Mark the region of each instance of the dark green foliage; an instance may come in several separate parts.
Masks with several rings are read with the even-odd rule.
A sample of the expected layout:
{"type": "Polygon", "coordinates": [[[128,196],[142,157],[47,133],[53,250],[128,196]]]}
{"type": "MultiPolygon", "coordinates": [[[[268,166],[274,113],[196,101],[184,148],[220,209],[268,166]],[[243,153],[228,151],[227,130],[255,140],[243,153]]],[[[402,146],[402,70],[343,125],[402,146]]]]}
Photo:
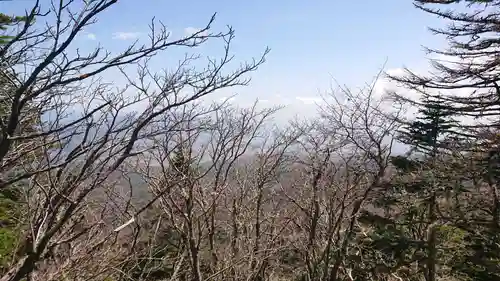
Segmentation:
{"type": "MultiPolygon", "coordinates": [[[[422,77],[409,72],[404,77],[392,77],[413,89],[418,88],[427,91],[439,91],[438,96],[425,94],[421,101],[409,101],[418,108],[418,117],[401,131],[400,140],[422,154],[419,158],[402,156],[394,157],[391,162],[397,168],[397,176],[392,180],[383,196],[377,198],[378,206],[386,204],[385,208],[393,211],[385,213],[396,220],[398,225],[404,228],[406,234],[417,235],[422,242],[429,243],[433,240],[423,232],[431,226],[435,230],[433,242],[437,247],[433,253],[438,276],[452,276],[460,280],[499,280],[499,232],[500,204],[496,190],[500,181],[497,157],[498,138],[492,137],[498,130],[498,95],[500,91],[497,83],[499,79],[498,46],[498,30],[500,1],[471,1],[423,0],[414,2],[417,7],[427,13],[439,16],[451,22],[444,29],[431,29],[434,33],[445,36],[450,44],[446,50],[429,50],[430,53],[457,58],[457,63],[432,62],[435,69],[431,77],[422,77]],[[453,120],[457,116],[481,119],[485,117],[490,119],[482,121],[482,126],[470,126],[453,120]],[[460,96],[445,90],[471,89],[470,95],[460,96]],[[450,6],[441,4],[464,4],[465,11],[454,11],[450,6]],[[471,59],[479,63],[470,64],[471,59]],[[468,152],[470,156],[463,157],[468,152]]],[[[431,254],[429,244],[423,256],[424,260],[431,254]]],[[[427,280],[432,280],[429,275],[425,275],[427,280]]]]}
{"type": "Polygon", "coordinates": [[[408,268],[414,262],[423,260],[425,256],[424,252],[425,248],[425,243],[417,239],[412,239],[411,234],[407,226],[383,217],[365,212],[360,216],[360,222],[366,227],[370,227],[369,232],[358,230],[357,238],[353,246],[358,248],[359,252],[349,257],[350,265],[355,269],[353,275],[359,280],[378,280],[391,273],[398,272],[401,277],[410,278],[409,274],[405,273],[405,268],[408,268]]]}
{"type": "Polygon", "coordinates": [[[448,106],[426,94],[419,105],[418,116],[400,132],[400,141],[413,147],[414,149],[432,157],[437,153],[437,149],[446,147],[445,143],[441,141],[443,137],[453,132],[453,128],[457,127],[457,122],[452,119],[454,113],[450,110],[448,106]]]}
{"type": "MultiPolygon", "coordinates": [[[[25,235],[26,225],[26,217],[22,215],[25,210],[26,205],[23,201],[22,195],[23,181],[0,189],[0,274],[4,273],[8,270],[10,265],[18,258],[21,239],[25,235]]],[[[6,61],[3,57],[0,66],[0,116],[4,121],[10,114],[9,100],[12,93],[16,88],[14,74],[10,68],[6,66],[6,61]]],[[[3,161],[1,169],[2,175],[19,173],[20,168],[19,162],[26,161],[33,161],[35,155],[42,152],[32,148],[36,145],[36,140],[32,139],[25,141],[15,141],[13,145],[16,149],[12,153],[17,153],[22,156],[13,161],[3,161]],[[26,151],[20,151],[22,146],[26,151]]],[[[28,19],[23,16],[9,16],[0,12],[0,45],[8,43],[14,36],[6,35],[11,28],[23,23],[28,19]]],[[[27,110],[30,114],[20,122],[19,130],[25,134],[33,133],[38,131],[39,118],[37,111],[30,107],[28,102],[27,110]]]]}
{"type": "MultiPolygon", "coordinates": [[[[14,259],[19,241],[22,236],[22,232],[23,222],[20,215],[24,206],[22,202],[20,186],[16,185],[12,185],[0,189],[0,274],[5,272],[8,268],[8,266],[14,259]]],[[[12,85],[5,80],[3,75],[5,75],[3,67],[0,71],[0,116],[3,120],[9,110],[2,101],[5,97],[9,95],[9,91],[12,89],[12,85]]],[[[16,173],[16,170],[12,167],[18,163],[12,163],[12,165],[5,161],[2,168],[2,173],[16,173]]],[[[0,14],[0,30],[4,29],[6,24],[10,22],[5,15],[0,14]]],[[[20,130],[32,131],[27,127],[32,127],[33,123],[24,125],[20,130]]],[[[0,37],[0,44],[5,43],[4,38],[0,37]]]]}
{"type": "Polygon", "coordinates": [[[422,162],[416,159],[410,159],[407,157],[400,155],[396,156],[391,157],[391,164],[395,167],[400,171],[409,172],[417,171],[418,169],[422,168],[422,162]]]}
{"type": "Polygon", "coordinates": [[[19,204],[18,197],[11,195],[15,193],[0,192],[0,273],[4,273],[15,256],[20,236],[21,238],[20,219],[20,215],[21,205],[19,204]],[[9,196],[4,196],[5,193],[9,196]]]}
{"type": "Polygon", "coordinates": [[[428,281],[436,280],[436,266],[441,262],[438,261],[436,232],[434,229],[442,223],[436,218],[437,201],[447,188],[440,181],[440,174],[435,164],[438,155],[445,147],[441,140],[455,125],[450,113],[445,106],[434,101],[430,96],[426,96],[419,105],[419,115],[414,121],[407,124],[400,133],[400,141],[412,147],[412,151],[417,151],[423,154],[416,158],[411,155],[391,157],[391,162],[395,169],[392,180],[384,184],[382,192],[372,200],[372,205],[378,208],[383,212],[377,213],[365,211],[359,219],[369,230],[361,242],[362,246],[363,259],[370,264],[365,270],[373,271],[372,276],[377,276],[381,273],[401,272],[404,268],[412,268],[412,272],[406,277],[424,275],[428,281]]]}
{"type": "Polygon", "coordinates": [[[500,233],[486,233],[480,234],[474,233],[465,235],[463,239],[466,251],[465,251],[463,256],[455,255],[456,262],[453,265],[453,270],[460,272],[472,280],[500,280],[500,247],[498,243],[500,237],[500,233]]]}
{"type": "MultiPolygon", "coordinates": [[[[9,27],[16,25],[25,21],[26,21],[26,17],[22,16],[11,16],[1,13],[0,14],[0,32],[4,32],[7,31],[9,27]]],[[[0,45],[4,44],[8,42],[14,37],[9,35],[0,34],[0,45]]]]}
{"type": "Polygon", "coordinates": [[[180,242],[180,237],[177,232],[171,229],[165,229],[160,231],[158,236],[150,240],[139,243],[136,247],[136,256],[122,269],[129,274],[128,275],[136,280],[146,280],[150,281],[161,280],[167,280],[172,276],[177,258],[182,249],[179,248],[180,242]]]}
{"type": "MultiPolygon", "coordinates": [[[[419,0],[414,2],[416,7],[426,13],[443,19],[444,27],[429,29],[435,34],[443,37],[448,43],[447,48],[437,49],[426,49],[430,55],[436,55],[444,59],[432,61],[432,75],[421,76],[409,71],[404,76],[391,77],[413,89],[417,88],[429,91],[436,91],[440,93],[433,97],[436,102],[447,106],[447,110],[458,116],[468,116],[473,118],[482,119],[488,116],[490,120],[483,120],[481,129],[486,127],[497,128],[499,124],[498,117],[498,108],[499,102],[498,97],[500,90],[498,83],[500,76],[500,63],[498,59],[499,39],[498,26],[500,22],[500,0],[464,0],[419,0]],[[461,95],[457,95],[453,90],[462,90],[461,95]],[[463,90],[470,92],[464,95],[463,90]]],[[[478,127],[461,126],[461,130],[457,130],[456,133],[465,134],[469,137],[478,140],[478,127]]]]}
{"type": "MultiPolygon", "coordinates": [[[[123,268],[123,272],[127,272],[127,276],[136,280],[145,280],[149,281],[164,280],[171,278],[180,255],[186,250],[184,248],[187,243],[185,234],[181,234],[178,230],[170,226],[166,219],[164,227],[163,224],[157,225],[159,216],[163,211],[160,209],[154,208],[145,214],[145,220],[143,227],[152,230],[158,227],[158,231],[153,235],[139,242],[134,249],[134,258],[129,261],[123,268]]],[[[190,175],[194,172],[191,166],[189,158],[183,145],[179,145],[174,151],[171,157],[169,169],[167,173],[169,180],[165,184],[165,188],[170,188],[172,192],[177,191],[189,184],[190,175]]],[[[179,205],[188,208],[192,208],[192,203],[190,198],[184,198],[177,193],[176,197],[179,201],[179,205]]],[[[217,233],[218,239],[224,239],[224,233],[217,233]]],[[[187,269],[181,269],[182,272],[187,269]]]]}

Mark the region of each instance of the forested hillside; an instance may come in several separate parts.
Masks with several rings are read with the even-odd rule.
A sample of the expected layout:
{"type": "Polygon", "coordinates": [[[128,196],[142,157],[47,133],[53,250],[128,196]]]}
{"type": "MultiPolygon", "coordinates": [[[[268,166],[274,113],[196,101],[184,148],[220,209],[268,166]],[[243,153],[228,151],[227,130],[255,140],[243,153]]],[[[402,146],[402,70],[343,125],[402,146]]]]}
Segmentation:
{"type": "Polygon", "coordinates": [[[383,70],[361,90],[343,86],[333,87],[316,106],[316,119],[291,118],[286,125],[277,125],[273,118],[282,107],[265,107],[257,100],[251,107],[229,102],[206,102],[219,91],[249,84],[249,79],[270,54],[265,48],[254,59],[234,65],[239,56],[230,49],[235,39],[233,28],[215,30],[215,15],[202,28],[182,37],[172,37],[167,27],[157,18],[149,22],[150,36],[147,41],[124,46],[121,52],[109,52],[102,46],[85,53],[75,43],[90,25],[98,26],[107,11],[123,4],[118,0],[54,1],[25,1],[26,14],[14,15],[0,14],[0,281],[122,281],[295,280],[299,281],[424,280],[500,280],[500,47],[500,0],[415,0],[414,12],[432,15],[444,22],[443,28],[430,27],[430,31],[447,42],[446,49],[427,49],[432,58],[432,73],[420,75],[409,69],[402,75],[387,75],[383,70]],[[156,72],[151,70],[159,55],[174,50],[189,53],[172,69],[156,72]],[[397,90],[380,94],[374,89],[380,79],[397,84],[397,90]],[[203,46],[214,41],[220,45],[219,57],[205,56],[203,46]],[[121,77],[117,83],[105,81],[102,76],[111,72],[121,77]]]}

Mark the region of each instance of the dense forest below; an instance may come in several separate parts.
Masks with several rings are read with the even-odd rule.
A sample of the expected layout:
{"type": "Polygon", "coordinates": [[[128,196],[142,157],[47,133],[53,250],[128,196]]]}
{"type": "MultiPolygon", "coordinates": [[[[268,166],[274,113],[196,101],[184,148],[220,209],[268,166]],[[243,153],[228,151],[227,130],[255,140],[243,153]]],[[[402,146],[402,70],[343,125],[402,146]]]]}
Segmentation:
{"type": "Polygon", "coordinates": [[[433,15],[447,24],[442,29],[430,28],[431,32],[448,41],[447,48],[426,50],[447,60],[432,60],[432,75],[419,75],[408,69],[402,75],[390,75],[382,71],[361,91],[339,86],[324,96],[314,119],[291,118],[287,124],[276,125],[272,119],[282,107],[242,106],[228,102],[205,102],[216,91],[248,84],[250,75],[264,63],[268,52],[234,69],[231,50],[234,30],[213,31],[215,16],[202,28],[174,41],[161,21],[151,21],[149,42],[124,47],[119,54],[99,48],[87,53],[74,50],[75,40],[90,25],[98,25],[104,11],[122,4],[115,0],[57,1],[49,5],[27,0],[26,15],[0,14],[0,281],[154,281],[167,280],[194,281],[217,280],[277,281],[446,280],[500,280],[500,85],[500,0],[414,0],[415,12],[433,15]],[[201,68],[202,56],[186,56],[176,68],[154,74],[148,66],[160,54],[175,48],[203,52],[199,47],[211,41],[223,43],[219,58],[209,59],[201,68]],[[396,90],[376,95],[373,87],[381,78],[396,84],[396,90]],[[125,85],[105,83],[101,77],[110,70],[120,74],[125,85]]]}

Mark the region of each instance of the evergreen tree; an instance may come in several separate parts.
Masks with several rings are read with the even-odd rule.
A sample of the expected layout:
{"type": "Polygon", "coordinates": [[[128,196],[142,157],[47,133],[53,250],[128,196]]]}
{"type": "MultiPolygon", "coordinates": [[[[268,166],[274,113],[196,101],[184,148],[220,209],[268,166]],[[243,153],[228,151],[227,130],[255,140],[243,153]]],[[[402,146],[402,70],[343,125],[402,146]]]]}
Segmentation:
{"type": "MultiPolygon", "coordinates": [[[[22,189],[23,181],[1,189],[0,190],[0,274],[3,274],[14,260],[19,246],[20,239],[24,234],[23,208],[22,189]]],[[[17,86],[15,76],[9,69],[7,59],[0,57],[0,117],[5,124],[6,117],[10,114],[9,102],[9,98],[17,86]]],[[[24,141],[17,141],[12,145],[15,147],[23,147],[30,153],[24,153],[24,150],[18,149],[17,154],[23,157],[13,157],[12,161],[5,161],[0,169],[0,174],[12,173],[16,173],[15,167],[21,167],[22,162],[27,161],[31,161],[37,157],[42,151],[32,149],[36,144],[36,140],[28,140],[24,141]]],[[[4,34],[11,28],[26,21],[26,17],[20,16],[10,16],[0,12],[0,46],[8,43],[14,36],[4,34]]],[[[24,134],[35,133],[39,131],[38,126],[40,122],[40,117],[35,109],[27,105],[27,118],[21,121],[19,131],[24,134]]]]}
{"type": "MultiPolygon", "coordinates": [[[[7,32],[10,27],[17,25],[25,21],[26,21],[26,17],[22,16],[10,16],[3,13],[0,13],[0,32],[4,33],[7,32]]],[[[14,36],[4,34],[0,34],[0,45],[2,45],[8,43],[13,37],[14,36]]]]}
{"type": "Polygon", "coordinates": [[[399,272],[411,280],[418,280],[418,276],[424,276],[426,281],[435,281],[443,270],[438,267],[441,263],[438,251],[440,247],[439,230],[442,224],[438,216],[438,200],[447,196],[451,187],[440,172],[437,162],[447,147],[446,138],[456,125],[452,115],[445,104],[437,102],[432,96],[427,95],[417,105],[419,114],[414,121],[407,123],[400,132],[400,141],[410,146],[410,152],[421,152],[420,157],[413,157],[413,153],[392,158],[392,163],[396,170],[392,181],[383,186],[382,191],[373,203],[384,211],[383,215],[371,212],[365,211],[360,219],[363,224],[370,226],[371,230],[369,237],[364,239],[364,255],[370,257],[371,270],[376,277],[380,272],[399,272]]]}
{"type": "Polygon", "coordinates": [[[444,104],[435,98],[429,95],[425,95],[420,103],[416,104],[419,108],[417,118],[400,131],[400,140],[401,142],[410,146],[412,151],[416,150],[430,157],[435,157],[440,148],[446,148],[446,141],[442,141],[449,135],[455,132],[453,129],[457,127],[457,122],[452,118],[454,114],[449,108],[448,104],[444,104]]]}
{"type": "MultiPolygon", "coordinates": [[[[497,57],[500,50],[500,34],[497,29],[500,24],[500,0],[470,0],[466,1],[454,0],[419,0],[414,2],[416,7],[423,12],[442,18],[447,22],[444,28],[431,28],[432,33],[445,37],[449,44],[447,49],[428,49],[429,54],[439,56],[441,60],[432,60],[433,75],[418,75],[410,71],[404,75],[391,77],[412,89],[424,88],[441,92],[434,98],[437,103],[446,104],[446,110],[450,114],[475,120],[475,124],[463,123],[456,126],[457,130],[448,133],[459,138],[465,136],[467,141],[462,142],[461,153],[467,155],[467,159],[461,160],[462,174],[454,176],[461,178],[458,185],[466,202],[458,203],[454,213],[450,214],[454,221],[449,223],[453,228],[465,231],[463,238],[464,255],[454,266],[456,271],[473,280],[500,280],[500,250],[499,223],[500,211],[499,168],[498,131],[500,116],[500,62],[497,57]]],[[[448,182],[457,181],[451,178],[455,171],[447,171],[448,182]]],[[[441,160],[440,167],[448,164],[441,160]]]]}
{"type": "MultiPolygon", "coordinates": [[[[157,219],[160,213],[165,211],[155,206],[144,215],[144,227],[154,229],[158,228],[158,231],[154,237],[148,237],[138,243],[135,248],[136,253],[135,258],[127,262],[124,266],[122,270],[134,279],[152,281],[170,279],[175,270],[175,265],[176,258],[184,251],[188,242],[185,233],[180,232],[168,223],[158,225],[157,219]]],[[[169,165],[165,175],[167,179],[162,188],[168,188],[170,191],[158,190],[155,192],[165,192],[166,197],[172,194],[176,201],[177,206],[183,208],[182,212],[189,213],[193,207],[193,195],[187,194],[185,186],[190,184],[189,181],[194,172],[191,166],[191,161],[184,143],[182,139],[172,153],[169,165]]],[[[180,280],[189,280],[186,275],[187,269],[187,265],[181,265],[180,274],[176,277],[180,280]]],[[[173,214],[182,217],[178,209],[174,208],[173,214]]],[[[163,218],[167,222],[171,219],[178,219],[177,218],[163,218]]]]}
{"type": "Polygon", "coordinates": [[[448,49],[427,49],[428,54],[441,58],[430,60],[434,70],[432,75],[419,75],[409,70],[403,75],[389,77],[413,89],[424,87],[428,90],[440,91],[435,97],[436,103],[446,103],[449,111],[458,116],[470,117],[478,121],[478,124],[471,125],[461,124],[461,131],[455,131],[476,139],[482,138],[479,133],[486,128],[497,128],[500,124],[500,86],[498,82],[500,78],[500,62],[497,57],[500,50],[500,34],[497,29],[500,24],[500,0],[494,0],[416,0],[415,7],[424,12],[442,18],[446,23],[446,28],[429,28],[433,33],[444,37],[448,42],[448,49]],[[457,91],[461,92],[457,96],[457,91]]]}

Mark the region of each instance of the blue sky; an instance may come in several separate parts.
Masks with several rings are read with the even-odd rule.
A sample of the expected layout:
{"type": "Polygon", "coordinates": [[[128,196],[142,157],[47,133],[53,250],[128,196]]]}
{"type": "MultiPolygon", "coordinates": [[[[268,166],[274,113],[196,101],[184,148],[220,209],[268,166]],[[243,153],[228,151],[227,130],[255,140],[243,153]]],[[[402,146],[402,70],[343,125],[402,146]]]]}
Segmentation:
{"type": "MultiPolygon", "coordinates": [[[[238,60],[245,60],[258,55],[268,46],[271,50],[266,63],[256,72],[252,74],[252,82],[248,88],[234,90],[244,99],[264,98],[278,95],[282,97],[313,96],[329,88],[333,77],[339,82],[354,86],[370,81],[387,58],[386,70],[406,66],[421,68],[426,64],[421,45],[438,46],[442,43],[427,31],[427,26],[439,25],[439,20],[414,8],[411,0],[343,1],[320,0],[312,1],[289,0],[285,1],[234,1],[224,0],[210,1],[194,0],[178,1],[156,0],[122,0],[100,16],[98,24],[87,30],[87,37],[79,38],[76,43],[83,48],[99,42],[113,50],[117,50],[129,43],[128,37],[146,36],[148,24],[153,16],[165,23],[175,35],[183,34],[185,29],[202,27],[214,12],[218,13],[214,30],[221,30],[226,25],[232,25],[237,32],[232,51],[238,60]]],[[[15,0],[0,3],[0,11],[7,13],[17,13],[30,6],[31,0],[15,0]]],[[[176,60],[181,53],[163,53],[156,62],[160,65],[176,60]]],[[[218,49],[206,48],[199,51],[204,54],[217,54],[218,49]]],[[[43,5],[48,5],[49,0],[41,0],[43,5]]]]}

